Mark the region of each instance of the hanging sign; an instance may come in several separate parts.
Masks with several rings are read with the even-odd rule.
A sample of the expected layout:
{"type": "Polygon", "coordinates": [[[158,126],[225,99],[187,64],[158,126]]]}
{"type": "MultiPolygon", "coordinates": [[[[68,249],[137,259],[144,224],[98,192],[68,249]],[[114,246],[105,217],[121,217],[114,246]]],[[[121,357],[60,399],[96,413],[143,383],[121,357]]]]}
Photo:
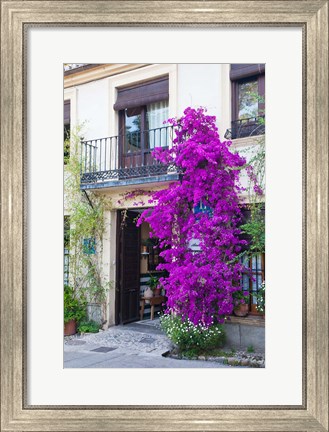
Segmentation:
{"type": "Polygon", "coordinates": [[[193,213],[197,215],[197,214],[204,213],[208,214],[209,217],[211,217],[213,216],[213,212],[212,208],[203,204],[201,200],[200,200],[199,204],[193,208],[193,213]]]}

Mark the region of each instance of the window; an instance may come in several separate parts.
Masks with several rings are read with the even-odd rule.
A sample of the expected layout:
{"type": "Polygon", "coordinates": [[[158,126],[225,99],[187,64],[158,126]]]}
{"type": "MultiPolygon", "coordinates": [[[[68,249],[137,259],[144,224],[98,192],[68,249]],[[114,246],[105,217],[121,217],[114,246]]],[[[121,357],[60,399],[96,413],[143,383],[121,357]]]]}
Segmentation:
{"type": "Polygon", "coordinates": [[[94,238],[87,238],[83,239],[83,253],[87,255],[92,255],[96,253],[96,239],[94,238]]]}
{"type": "Polygon", "coordinates": [[[64,164],[67,164],[69,159],[70,153],[70,130],[71,124],[70,126],[71,121],[70,114],[70,100],[66,100],[65,102],[64,100],[64,164]]]}
{"type": "Polygon", "coordinates": [[[250,313],[255,315],[259,314],[257,310],[257,295],[262,283],[265,279],[265,253],[255,254],[251,257],[244,256],[242,259],[242,264],[249,270],[242,274],[241,287],[243,291],[249,291],[250,295],[250,313]]]}
{"type": "Polygon", "coordinates": [[[238,82],[238,94],[237,119],[246,119],[258,116],[258,80],[248,80],[238,82]]]}
{"type": "Polygon", "coordinates": [[[69,250],[70,240],[70,233],[69,235],[70,227],[70,221],[69,216],[64,216],[64,285],[68,285],[69,283],[69,260],[70,254],[69,250]]]}
{"type": "MultiPolygon", "coordinates": [[[[249,291],[250,295],[250,313],[255,315],[259,314],[256,307],[257,305],[257,299],[256,295],[260,288],[262,283],[265,279],[265,253],[258,253],[255,251],[252,255],[249,253],[241,257],[241,262],[246,269],[242,274],[241,285],[241,289],[244,291],[249,291]]],[[[251,209],[247,206],[241,207],[242,217],[240,224],[241,225],[247,224],[251,219],[251,209]]],[[[249,246],[252,240],[251,236],[245,233],[240,234],[240,238],[247,241],[249,244],[243,247],[242,252],[245,252],[249,250],[249,246]]],[[[265,206],[261,206],[259,209],[262,219],[265,220],[265,206]]]]}
{"type": "Polygon", "coordinates": [[[264,134],[265,130],[264,122],[265,120],[265,65],[261,64],[236,64],[231,66],[230,78],[232,85],[232,139],[264,134]]]}
{"type": "Polygon", "coordinates": [[[126,87],[122,89],[118,89],[118,96],[113,108],[119,112],[119,147],[120,151],[121,167],[126,168],[153,164],[153,159],[150,152],[156,147],[165,147],[169,145],[170,131],[168,127],[163,123],[168,119],[169,113],[169,81],[167,75],[154,80],[126,87]]]}
{"type": "Polygon", "coordinates": [[[168,101],[167,100],[133,108],[127,108],[124,110],[120,111],[121,121],[119,135],[125,137],[127,153],[136,151],[153,149],[157,146],[162,147],[167,146],[166,128],[163,123],[168,119],[169,112],[168,101]]]}
{"type": "Polygon", "coordinates": [[[156,271],[157,266],[163,261],[160,256],[160,248],[158,242],[159,241],[154,241],[154,246],[152,246],[148,247],[148,253],[149,251],[148,260],[148,271],[156,271]]]}

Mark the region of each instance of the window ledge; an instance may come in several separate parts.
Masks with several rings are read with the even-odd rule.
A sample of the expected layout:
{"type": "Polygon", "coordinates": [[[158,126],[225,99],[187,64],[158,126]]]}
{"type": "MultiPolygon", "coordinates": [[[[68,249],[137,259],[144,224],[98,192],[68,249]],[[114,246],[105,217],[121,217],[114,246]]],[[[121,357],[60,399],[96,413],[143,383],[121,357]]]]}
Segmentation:
{"type": "Polygon", "coordinates": [[[225,324],[236,324],[254,326],[265,327],[265,319],[261,316],[251,315],[247,315],[249,316],[243,317],[230,316],[225,322],[225,324]]]}

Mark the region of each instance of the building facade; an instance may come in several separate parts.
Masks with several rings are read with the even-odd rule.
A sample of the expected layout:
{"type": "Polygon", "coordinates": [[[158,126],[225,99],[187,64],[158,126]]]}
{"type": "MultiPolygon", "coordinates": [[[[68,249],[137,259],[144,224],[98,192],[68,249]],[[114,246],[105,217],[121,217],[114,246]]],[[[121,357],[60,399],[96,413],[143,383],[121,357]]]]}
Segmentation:
{"type": "MultiPolygon", "coordinates": [[[[150,274],[155,274],[160,252],[149,240],[149,227],[145,222],[139,229],[134,222],[139,213],[149,206],[147,198],[148,191],[167,187],[169,183],[179,179],[179,174],[172,168],[159,163],[152,157],[152,150],[156,147],[167,147],[171,145],[173,134],[172,128],[163,122],[169,118],[182,115],[186,107],[206,107],[209,114],[216,116],[221,140],[232,139],[232,151],[244,152],[246,157],[250,159],[254,151],[264,143],[265,122],[265,66],[261,64],[230,65],[226,64],[78,64],[65,67],[64,78],[64,139],[78,125],[83,125],[80,138],[81,170],[81,191],[87,195],[91,192],[110,198],[111,206],[105,213],[105,229],[101,259],[103,277],[112,282],[102,313],[104,327],[140,319],[141,300],[150,274]]],[[[254,276],[244,275],[242,282],[244,288],[254,292],[265,278],[265,254],[258,254],[248,263],[254,276]]],[[[248,177],[244,173],[241,180],[247,191],[240,196],[246,217],[248,216],[248,177]]],[[[64,253],[64,281],[69,282],[69,257],[68,240],[65,236],[64,253]]],[[[251,294],[251,314],[257,314],[254,298],[251,294]]],[[[64,209],[66,227],[69,223],[69,213],[64,209]]],[[[64,159],[70,157],[70,151],[67,147],[64,151],[64,159]]]]}

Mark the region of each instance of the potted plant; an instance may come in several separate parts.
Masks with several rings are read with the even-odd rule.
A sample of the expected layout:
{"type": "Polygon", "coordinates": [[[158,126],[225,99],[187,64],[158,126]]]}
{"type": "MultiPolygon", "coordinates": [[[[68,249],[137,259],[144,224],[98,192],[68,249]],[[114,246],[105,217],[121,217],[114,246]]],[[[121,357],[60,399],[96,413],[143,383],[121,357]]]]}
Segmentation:
{"type": "Polygon", "coordinates": [[[249,311],[249,300],[250,296],[248,291],[244,291],[239,289],[233,293],[233,297],[234,313],[236,316],[243,317],[248,315],[249,311]]]}
{"type": "Polygon", "coordinates": [[[149,280],[146,282],[147,284],[153,292],[154,294],[154,296],[156,296],[160,295],[161,289],[161,288],[159,285],[159,277],[151,274],[149,280]]]}
{"type": "Polygon", "coordinates": [[[259,289],[256,298],[257,296],[257,306],[256,306],[258,313],[259,311],[262,315],[264,319],[265,317],[265,281],[263,281],[259,289]]]}
{"type": "Polygon", "coordinates": [[[85,317],[86,313],[86,299],[82,296],[78,296],[76,292],[71,286],[65,285],[64,288],[64,336],[72,335],[76,333],[76,327],[78,322],[85,317]]]}

